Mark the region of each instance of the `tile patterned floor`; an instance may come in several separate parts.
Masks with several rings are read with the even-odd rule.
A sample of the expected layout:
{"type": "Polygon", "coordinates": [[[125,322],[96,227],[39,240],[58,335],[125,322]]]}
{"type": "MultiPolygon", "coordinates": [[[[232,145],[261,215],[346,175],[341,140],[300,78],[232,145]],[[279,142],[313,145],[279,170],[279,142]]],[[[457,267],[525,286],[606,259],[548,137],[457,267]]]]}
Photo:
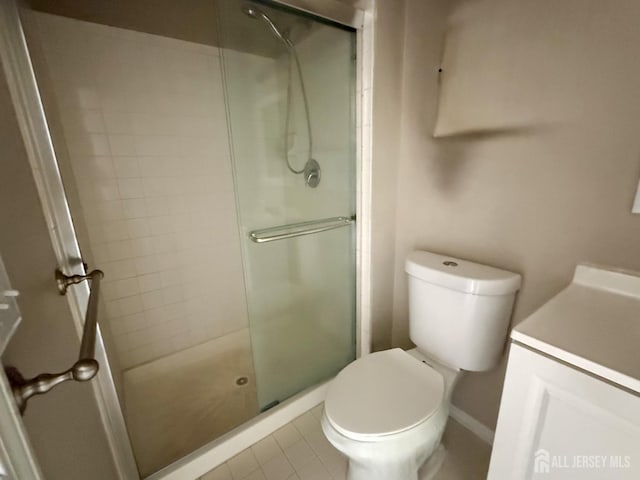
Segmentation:
{"type": "MultiPolygon", "coordinates": [[[[319,405],[200,478],[200,480],[346,480],[347,459],[326,440],[320,426],[323,405],[319,405]]],[[[480,480],[486,478],[491,448],[451,418],[442,441],[447,449],[447,456],[443,465],[435,480],[480,480]]]]}
{"type": "Polygon", "coordinates": [[[326,439],[320,428],[320,420],[322,412],[322,405],[319,406],[304,414],[254,445],[202,477],[201,480],[330,480],[346,478],[347,461],[326,439]]]}

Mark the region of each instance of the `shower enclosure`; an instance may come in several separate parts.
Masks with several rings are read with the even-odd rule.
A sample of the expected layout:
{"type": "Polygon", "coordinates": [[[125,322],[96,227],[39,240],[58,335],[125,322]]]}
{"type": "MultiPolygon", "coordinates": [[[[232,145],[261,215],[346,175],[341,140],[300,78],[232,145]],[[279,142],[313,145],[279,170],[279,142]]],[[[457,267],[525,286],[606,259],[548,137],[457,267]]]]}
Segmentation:
{"type": "Polygon", "coordinates": [[[275,38],[273,57],[257,57],[230,49],[242,31],[232,19],[237,15],[237,2],[227,2],[221,12],[221,39],[230,46],[222,49],[236,182],[236,200],[242,241],[249,316],[259,407],[264,409],[299,391],[299,385],[311,385],[334,374],[355,357],[355,242],[352,218],[355,211],[355,107],[354,33],[303,19],[286,27],[286,33],[281,34],[263,8],[251,7],[256,20],[249,14],[242,23],[275,38]]]}
{"type": "Polygon", "coordinates": [[[113,2],[112,8],[102,2],[30,0],[22,11],[24,28],[83,261],[104,271],[100,324],[110,368],[140,475],[147,476],[300,392],[332,376],[355,357],[355,167],[355,31],[272,2],[244,2],[232,0],[178,2],[170,15],[139,14],[144,1],[113,2]]]}

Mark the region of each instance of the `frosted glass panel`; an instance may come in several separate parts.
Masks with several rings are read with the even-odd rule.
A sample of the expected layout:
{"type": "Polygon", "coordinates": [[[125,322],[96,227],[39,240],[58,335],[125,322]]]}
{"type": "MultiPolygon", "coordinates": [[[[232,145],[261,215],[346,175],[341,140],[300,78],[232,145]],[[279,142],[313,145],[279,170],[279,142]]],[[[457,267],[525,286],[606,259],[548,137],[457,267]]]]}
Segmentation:
{"type": "Polygon", "coordinates": [[[259,405],[263,408],[276,401],[280,401],[336,373],[354,357],[354,290],[352,240],[352,227],[344,227],[336,230],[264,244],[247,244],[247,270],[250,288],[249,312],[259,405]]]}
{"type": "Polygon", "coordinates": [[[264,409],[336,373],[355,357],[355,229],[353,225],[311,235],[259,244],[249,241],[249,233],[254,230],[333,217],[353,217],[355,210],[354,32],[260,5],[256,6],[294,46],[289,46],[274,34],[264,17],[252,18],[241,11],[237,2],[222,2],[221,40],[236,189],[238,214],[243,252],[250,329],[260,407],[264,409]],[[311,157],[321,165],[321,180],[317,188],[307,187],[303,176],[290,170],[302,170],[309,157],[309,137],[303,92],[292,48],[300,63],[307,100],[312,143],[311,157]],[[285,129],[288,114],[290,127],[285,129]]]}

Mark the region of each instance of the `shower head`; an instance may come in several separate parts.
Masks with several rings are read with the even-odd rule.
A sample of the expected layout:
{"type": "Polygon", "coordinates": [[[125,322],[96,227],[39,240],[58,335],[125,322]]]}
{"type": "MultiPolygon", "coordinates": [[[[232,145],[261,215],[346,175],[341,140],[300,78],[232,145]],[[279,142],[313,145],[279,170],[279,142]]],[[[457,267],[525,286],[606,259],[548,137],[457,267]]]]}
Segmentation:
{"type": "Polygon", "coordinates": [[[294,69],[297,70],[305,111],[309,145],[307,161],[303,169],[298,170],[292,167],[289,161],[287,150],[288,146],[285,147],[285,159],[288,169],[295,174],[304,174],[305,184],[312,188],[316,188],[320,182],[321,174],[321,170],[320,166],[316,160],[312,158],[313,146],[312,133],[308,103],[299,59],[293,44],[286,34],[282,33],[268,15],[258,7],[251,3],[245,3],[241,8],[242,12],[249,17],[255,19],[259,19],[266,23],[274,36],[284,44],[288,51],[289,61],[289,74],[287,90],[287,100],[285,129],[284,136],[286,146],[289,133],[289,129],[290,107],[292,94],[291,82],[294,69]]]}
{"type": "Polygon", "coordinates": [[[267,14],[257,7],[249,3],[247,3],[242,6],[242,12],[249,17],[255,19],[260,19],[266,23],[269,27],[273,35],[286,45],[285,46],[289,49],[293,47],[293,45],[289,39],[279,30],[271,19],[267,14]]]}

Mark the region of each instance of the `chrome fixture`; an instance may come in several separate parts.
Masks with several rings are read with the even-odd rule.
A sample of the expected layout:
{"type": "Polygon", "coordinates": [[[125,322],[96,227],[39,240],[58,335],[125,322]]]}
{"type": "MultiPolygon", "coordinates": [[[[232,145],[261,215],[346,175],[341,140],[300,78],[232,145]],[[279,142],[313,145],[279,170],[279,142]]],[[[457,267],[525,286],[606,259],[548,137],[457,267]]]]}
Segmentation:
{"type": "Polygon", "coordinates": [[[253,19],[259,19],[265,22],[274,36],[283,43],[287,50],[289,55],[285,132],[283,141],[285,161],[288,169],[295,174],[303,174],[306,185],[312,188],[319,186],[321,176],[321,169],[319,164],[313,157],[313,144],[311,122],[308,101],[300,62],[295,48],[293,44],[286,34],[280,31],[268,15],[260,9],[251,4],[245,4],[242,8],[243,13],[253,19]],[[295,64],[304,106],[308,138],[308,157],[303,169],[295,169],[291,164],[289,160],[289,135],[292,97],[293,69],[295,64]]]}
{"type": "Polygon", "coordinates": [[[256,19],[260,19],[264,21],[269,27],[273,34],[289,48],[293,48],[293,44],[275,25],[268,15],[261,10],[255,6],[250,4],[245,4],[242,8],[243,13],[252,18],[256,19]]]}
{"type": "Polygon", "coordinates": [[[314,188],[318,186],[320,182],[321,176],[321,169],[319,164],[314,158],[309,158],[304,168],[304,176],[305,182],[309,187],[314,188]]]}
{"type": "Polygon", "coordinates": [[[333,217],[312,221],[295,223],[251,231],[249,237],[254,243],[264,243],[322,232],[338,228],[352,224],[355,219],[346,217],[333,217]]]}
{"type": "Polygon", "coordinates": [[[66,371],[54,374],[44,373],[30,379],[25,379],[15,367],[7,367],[5,371],[9,380],[15,400],[21,414],[25,411],[28,399],[35,395],[46,393],[57,385],[66,381],[73,380],[82,382],[90,380],[96,375],[100,366],[95,358],[95,347],[97,327],[98,301],[100,282],[104,275],[101,270],[94,270],[86,275],[65,276],[60,270],[56,270],[55,276],[60,294],[65,296],[68,286],[87,280],[91,280],[91,290],[88,302],[86,315],[78,360],[66,371]]]}

